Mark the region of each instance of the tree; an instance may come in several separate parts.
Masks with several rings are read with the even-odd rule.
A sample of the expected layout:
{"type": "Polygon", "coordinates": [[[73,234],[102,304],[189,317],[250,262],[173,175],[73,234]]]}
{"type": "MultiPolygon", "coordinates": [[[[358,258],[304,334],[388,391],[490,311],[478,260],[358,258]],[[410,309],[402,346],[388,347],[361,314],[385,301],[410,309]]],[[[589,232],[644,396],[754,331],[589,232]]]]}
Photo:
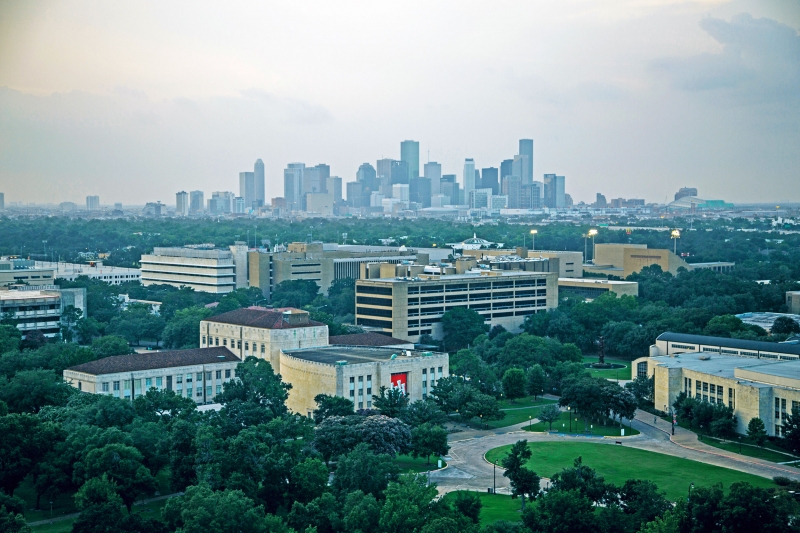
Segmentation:
{"type": "Polygon", "coordinates": [[[342,519],[346,531],[354,533],[372,533],[378,531],[380,516],[380,507],[375,497],[371,494],[365,494],[359,490],[347,493],[342,513],[342,519]]]}
{"type": "Polygon", "coordinates": [[[132,304],[124,311],[123,311],[111,321],[110,327],[113,332],[125,338],[129,343],[139,345],[142,339],[148,339],[155,340],[157,345],[160,341],[161,335],[165,327],[165,319],[152,313],[152,306],[145,304],[132,304]]]}
{"type": "Polygon", "coordinates": [[[521,369],[517,368],[510,368],[504,372],[502,380],[504,395],[510,400],[514,400],[525,396],[526,382],[525,372],[521,369]]]}
{"type": "Polygon", "coordinates": [[[427,423],[434,425],[442,425],[448,418],[435,402],[429,399],[412,402],[399,414],[400,419],[413,428],[421,425],[427,423]]]}
{"type": "Polygon", "coordinates": [[[15,490],[21,482],[53,447],[59,441],[64,439],[59,428],[50,422],[44,422],[34,416],[27,414],[8,414],[0,418],[0,487],[7,495],[12,496],[15,490]]]}
{"type": "Polygon", "coordinates": [[[430,517],[433,499],[438,494],[435,485],[428,485],[424,476],[417,475],[415,476],[404,476],[396,482],[391,482],[385,492],[386,500],[380,512],[379,529],[382,533],[402,533],[421,530],[430,517]]]}
{"type": "Polygon", "coordinates": [[[75,327],[75,332],[77,336],[77,341],[82,345],[87,345],[91,343],[93,338],[99,335],[101,331],[102,325],[99,321],[91,317],[85,317],[77,320],[75,327]]]}
{"type": "Polygon", "coordinates": [[[22,335],[19,329],[14,325],[0,324],[0,354],[18,350],[20,346],[22,338],[22,335]]]}
{"type": "Polygon", "coordinates": [[[540,479],[537,474],[525,466],[532,455],[527,440],[520,440],[513,445],[508,455],[501,460],[501,466],[505,469],[504,476],[508,478],[512,489],[512,498],[522,496],[522,506],[524,511],[526,495],[532,499],[539,491],[540,479]]]}
{"type": "Polygon", "coordinates": [[[538,415],[539,420],[549,424],[549,430],[552,431],[552,423],[558,420],[561,415],[561,411],[556,404],[549,404],[541,409],[538,415]]]}
{"type": "Polygon", "coordinates": [[[224,414],[231,425],[239,428],[264,423],[289,413],[285,405],[291,385],[281,381],[281,377],[273,372],[272,365],[267,361],[249,355],[244,362],[237,365],[236,378],[223,384],[223,391],[216,396],[217,401],[223,405],[224,414]]]}
{"type": "Polygon", "coordinates": [[[82,310],[78,309],[71,305],[67,305],[63,310],[61,316],[61,333],[62,339],[66,342],[72,342],[74,335],[73,329],[79,319],[81,318],[82,310]]]}
{"type": "Polygon", "coordinates": [[[446,455],[450,449],[447,443],[448,432],[442,427],[428,423],[424,423],[411,430],[412,440],[412,453],[414,458],[423,456],[427,458],[427,463],[430,464],[430,455],[446,455]]]}
{"type": "Polygon", "coordinates": [[[336,467],[336,471],[332,483],[333,489],[340,494],[346,494],[358,491],[376,498],[382,498],[385,490],[389,483],[398,480],[399,468],[388,454],[377,454],[365,443],[360,443],[352,451],[339,457],[336,467]]]}
{"type": "Polygon", "coordinates": [[[747,434],[748,438],[759,446],[763,446],[767,436],[767,434],[764,423],[759,417],[755,417],[750,420],[747,429],[747,434]]]}
{"type": "Polygon", "coordinates": [[[349,453],[361,441],[360,426],[364,418],[357,415],[345,416],[331,416],[326,418],[315,428],[314,437],[314,447],[323,457],[326,462],[339,455],[349,453]]]}
{"type": "Polygon", "coordinates": [[[235,490],[212,491],[208,486],[189,486],[183,496],[172,498],[167,501],[162,514],[171,531],[178,530],[184,533],[207,533],[211,531],[218,533],[265,533],[274,531],[284,533],[287,529],[273,529],[280,526],[280,520],[275,521],[274,518],[267,518],[263,506],[257,505],[241,491],[235,490]]]}
{"type": "Polygon", "coordinates": [[[624,387],[632,392],[640,405],[652,404],[655,392],[655,386],[654,375],[648,378],[637,376],[634,380],[626,384],[624,387]]]}
{"type": "Polygon", "coordinates": [[[354,406],[353,401],[343,397],[324,394],[318,394],[313,398],[318,407],[313,413],[314,423],[319,424],[328,417],[335,416],[349,416],[354,414],[354,406]]]}
{"type": "Polygon", "coordinates": [[[533,505],[523,512],[523,522],[532,533],[594,533],[599,531],[592,501],[576,490],[551,490],[546,493],[533,505]]]}
{"type": "Polygon", "coordinates": [[[776,319],[773,324],[771,330],[772,334],[784,334],[788,335],[796,333],[800,333],[800,324],[792,318],[787,316],[781,316],[776,319]]]}
{"type": "Polygon", "coordinates": [[[101,358],[119,355],[125,355],[134,353],[130,347],[126,339],[117,335],[109,335],[94,339],[91,343],[91,348],[97,358],[101,358]]]}
{"type": "Polygon", "coordinates": [[[6,403],[10,411],[17,412],[35,413],[45,406],[52,405],[64,405],[74,391],[71,386],[63,382],[62,378],[51,370],[36,369],[19,371],[11,378],[0,378],[0,399],[6,403]]]}
{"type": "Polygon", "coordinates": [[[341,530],[341,505],[330,493],[326,493],[304,505],[302,502],[294,502],[287,518],[287,522],[294,530],[321,533],[335,533],[341,530]]]}
{"type": "Polygon", "coordinates": [[[465,419],[479,418],[481,421],[500,420],[504,418],[506,413],[500,409],[499,403],[494,397],[479,393],[475,393],[467,404],[462,407],[461,414],[465,419]]]}
{"type": "Polygon", "coordinates": [[[294,500],[306,503],[322,495],[327,486],[329,475],[328,470],[323,462],[315,458],[308,458],[294,467],[291,472],[290,491],[294,500]]]}
{"type": "Polygon", "coordinates": [[[783,426],[783,432],[785,440],[788,445],[787,448],[795,452],[800,449],[800,410],[793,408],[791,414],[787,418],[783,426]]]}
{"type": "Polygon", "coordinates": [[[562,491],[567,491],[576,490],[593,502],[598,503],[604,500],[613,487],[609,487],[605,482],[603,477],[597,475],[596,471],[582,463],[582,457],[579,457],[574,460],[573,467],[562,469],[562,471],[552,476],[551,480],[551,490],[562,491]]]}
{"type": "Polygon", "coordinates": [[[114,504],[118,510],[124,504],[118,493],[118,488],[114,482],[108,479],[108,475],[104,474],[102,476],[90,479],[83,484],[74,496],[76,507],[80,510],[86,509],[92,506],[102,505],[108,503],[114,504]]]}
{"type": "Polygon", "coordinates": [[[309,280],[286,280],[277,284],[272,294],[272,304],[276,307],[289,307],[302,308],[312,303],[319,293],[319,287],[316,282],[309,280]]]}
{"type": "Polygon", "coordinates": [[[365,417],[359,428],[360,436],[360,440],[370,445],[376,453],[385,453],[393,456],[397,454],[402,454],[410,452],[412,439],[410,429],[405,423],[398,419],[389,417],[382,415],[371,416],[365,417]]]}
{"type": "Polygon", "coordinates": [[[355,314],[355,279],[351,278],[341,278],[333,281],[328,290],[328,298],[332,309],[335,315],[341,317],[355,314]]]}
{"type": "Polygon", "coordinates": [[[453,501],[453,504],[456,510],[470,519],[473,523],[478,524],[480,521],[480,515],[482,504],[480,497],[475,493],[467,491],[458,491],[453,501]]]}
{"type": "Polygon", "coordinates": [[[0,506],[0,531],[7,533],[31,533],[32,529],[28,526],[24,516],[20,513],[14,513],[9,511],[4,507],[0,506]]]}
{"type": "Polygon", "coordinates": [[[137,415],[147,421],[156,422],[161,420],[168,421],[174,418],[186,418],[192,413],[196,412],[196,404],[192,399],[183,397],[170,390],[158,390],[152,388],[143,395],[137,396],[133,401],[133,405],[137,415]]]}
{"type": "Polygon", "coordinates": [[[372,396],[373,407],[381,412],[381,414],[391,418],[395,418],[399,416],[403,409],[407,407],[409,403],[409,396],[400,389],[395,387],[389,388],[381,386],[379,390],[379,394],[372,396]]]}
{"type": "Polygon", "coordinates": [[[150,472],[143,464],[143,455],[133,447],[120,444],[109,444],[99,448],[94,449],[88,452],[82,462],[75,466],[76,475],[80,475],[87,480],[104,475],[108,475],[108,480],[117,487],[117,492],[130,513],[134,501],[138,498],[154,491],[157,486],[155,479],[150,472]]]}
{"type": "Polygon", "coordinates": [[[468,402],[472,401],[478,392],[468,384],[464,383],[461,379],[454,377],[443,377],[437,381],[431,392],[431,396],[434,402],[447,414],[462,410],[468,402]]]}
{"type": "Polygon", "coordinates": [[[538,364],[535,364],[528,370],[526,378],[527,383],[526,384],[528,394],[532,395],[536,398],[544,393],[547,383],[547,376],[542,366],[538,364]]]}
{"type": "Polygon", "coordinates": [[[441,319],[444,336],[444,345],[446,350],[450,352],[454,352],[467,347],[477,337],[486,332],[487,328],[484,322],[484,318],[477,311],[468,309],[465,307],[456,307],[445,312],[441,319]]]}
{"type": "Polygon", "coordinates": [[[174,316],[167,322],[162,334],[162,339],[166,348],[177,349],[199,348],[199,336],[198,332],[201,321],[212,315],[212,310],[204,307],[191,307],[189,308],[175,311],[174,316]]]}
{"type": "Polygon", "coordinates": [[[654,520],[672,508],[672,504],[666,498],[663,492],[659,492],[657,486],[652,481],[631,479],[625,482],[618,492],[618,503],[624,514],[632,523],[632,530],[639,530],[646,524],[654,520]]]}

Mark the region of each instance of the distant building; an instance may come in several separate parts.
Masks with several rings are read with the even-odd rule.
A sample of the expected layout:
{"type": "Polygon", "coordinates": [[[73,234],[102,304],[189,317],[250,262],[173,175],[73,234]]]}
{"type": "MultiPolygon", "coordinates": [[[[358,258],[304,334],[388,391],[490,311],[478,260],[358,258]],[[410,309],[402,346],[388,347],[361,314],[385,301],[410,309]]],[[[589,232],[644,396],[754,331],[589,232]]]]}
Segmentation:
{"type": "Polygon", "coordinates": [[[596,193],[596,200],[594,204],[593,203],[593,207],[603,209],[607,207],[608,203],[605,196],[604,195],[600,193],[596,193]]]}
{"type": "Polygon", "coordinates": [[[565,177],[552,174],[544,174],[544,206],[550,208],[562,208],[566,207],[565,196],[565,177]]]}
{"type": "Polygon", "coordinates": [[[176,216],[188,216],[190,209],[189,195],[185,191],[181,191],[176,194],[176,216]]]}
{"type": "Polygon", "coordinates": [[[522,185],[529,185],[532,183],[531,162],[527,155],[519,154],[514,156],[512,167],[512,174],[520,177],[522,185]]]}
{"type": "Polygon", "coordinates": [[[492,194],[496,195],[500,194],[499,170],[495,167],[481,169],[481,177],[480,188],[492,190],[492,194]]]}
{"type": "Polygon", "coordinates": [[[24,337],[32,331],[39,331],[46,337],[51,338],[60,334],[60,322],[62,311],[62,301],[61,292],[51,285],[52,289],[44,290],[12,290],[0,289],[0,316],[18,328],[24,337]]]}
{"type": "Polygon", "coordinates": [[[690,188],[682,187],[674,196],[674,200],[677,201],[685,197],[696,197],[698,194],[698,190],[695,188],[690,188]]]}
{"type": "Polygon", "coordinates": [[[239,172],[239,189],[240,193],[239,196],[243,201],[243,208],[240,212],[237,208],[236,212],[240,214],[253,207],[253,203],[255,200],[255,176],[254,172],[239,172]]]}
{"type": "Polygon", "coordinates": [[[800,291],[786,291],[786,303],[789,313],[796,314],[800,314],[800,291]]]}
{"type": "Polygon", "coordinates": [[[470,192],[476,189],[475,176],[475,166],[473,158],[466,158],[465,161],[463,171],[463,185],[465,200],[468,200],[470,192]]]}
{"type": "Polygon", "coordinates": [[[590,278],[559,278],[558,282],[559,292],[559,297],[572,296],[582,298],[586,300],[592,300],[606,293],[611,293],[619,297],[623,295],[638,296],[638,283],[630,281],[619,281],[590,278]]]}
{"type": "Polygon", "coordinates": [[[521,139],[519,142],[519,155],[527,158],[526,170],[525,173],[520,175],[523,185],[530,185],[533,180],[534,157],[533,153],[534,149],[534,143],[532,139],[521,139]]]}
{"type": "Polygon", "coordinates": [[[738,318],[745,324],[757,326],[762,328],[769,333],[771,333],[775,320],[782,317],[786,317],[794,321],[800,326],[800,314],[763,312],[749,312],[735,315],[738,318]]]}
{"type": "Polygon", "coordinates": [[[104,265],[102,261],[92,261],[84,264],[74,263],[39,261],[35,261],[36,268],[53,271],[55,279],[62,279],[68,281],[74,281],[81,276],[85,276],[91,279],[99,280],[112,285],[120,285],[125,283],[141,281],[141,270],[139,269],[104,265]]]}
{"type": "Polygon", "coordinates": [[[520,176],[516,175],[508,175],[503,178],[502,185],[502,194],[508,197],[508,208],[517,209],[521,208],[526,209],[531,208],[522,204],[522,185],[520,176]]]}
{"type": "Polygon", "coordinates": [[[349,182],[346,184],[347,198],[347,205],[351,207],[358,208],[364,207],[364,203],[363,186],[361,182],[357,181],[355,182],[349,182]]]}
{"type": "Polygon", "coordinates": [[[412,179],[418,178],[420,176],[419,172],[420,168],[419,163],[419,142],[411,140],[406,140],[401,143],[401,161],[406,164],[407,175],[407,179],[404,183],[410,183],[412,179]]]}
{"type": "Polygon", "coordinates": [[[416,202],[421,208],[426,208],[431,206],[431,200],[432,196],[431,191],[431,180],[428,178],[422,177],[418,177],[412,179],[409,185],[409,196],[410,202],[416,202]]]}
{"type": "Polygon", "coordinates": [[[172,248],[156,247],[152,254],[146,254],[141,257],[142,285],[147,286],[165,284],[177,287],[190,287],[199,292],[226,293],[247,286],[247,264],[245,243],[238,242],[228,250],[185,248],[172,248]]]}
{"type": "Polygon", "coordinates": [[[13,285],[30,285],[34,286],[51,285],[55,284],[54,270],[51,268],[45,268],[36,265],[36,262],[28,259],[14,258],[0,258],[0,287],[7,287],[13,285]]]}
{"type": "Polygon", "coordinates": [[[284,171],[284,197],[286,202],[286,206],[289,211],[298,211],[302,208],[303,186],[303,179],[305,167],[305,163],[290,163],[284,171]]]}
{"type": "Polygon", "coordinates": [[[317,216],[330,217],[334,215],[334,208],[335,204],[333,194],[329,193],[306,193],[305,197],[306,211],[317,216]]]}
{"type": "Polygon", "coordinates": [[[502,160],[500,167],[500,180],[502,184],[503,179],[513,174],[513,159],[502,160]]]}
{"type": "Polygon", "coordinates": [[[265,186],[265,179],[264,164],[262,160],[258,159],[254,165],[254,197],[252,207],[256,209],[266,205],[265,186]]]}
{"type": "Polygon", "coordinates": [[[441,165],[436,162],[429,162],[424,165],[424,177],[430,180],[431,196],[441,194],[441,182],[442,174],[441,165]]]}
{"type": "Polygon", "coordinates": [[[342,194],[342,178],[337,176],[328,177],[328,181],[326,187],[328,193],[332,195],[333,199],[334,205],[338,205],[342,203],[343,199],[342,194]]]}
{"type": "Polygon", "coordinates": [[[234,197],[234,206],[233,213],[238,214],[245,214],[247,210],[247,203],[245,197],[234,197]]]}
{"type": "Polygon", "coordinates": [[[462,248],[460,252],[465,257],[473,257],[481,263],[494,257],[520,258],[518,260],[535,259],[548,259],[558,264],[558,278],[583,278],[583,253],[575,251],[554,251],[530,250],[524,247],[518,247],[514,249],[493,248],[488,250],[485,246],[475,248],[471,246],[467,248],[462,248]]]}
{"type": "Polygon", "coordinates": [[[470,192],[468,202],[470,209],[491,209],[492,189],[490,188],[485,189],[476,189],[470,192]]]}
{"type": "Polygon", "coordinates": [[[732,209],[734,205],[721,200],[717,200],[705,199],[694,196],[685,196],[668,204],[667,209],[671,211],[687,211],[694,212],[700,210],[719,210],[732,209]]]}
{"type": "Polygon", "coordinates": [[[453,205],[461,205],[463,192],[459,188],[459,186],[456,180],[456,175],[452,174],[442,175],[440,186],[442,195],[444,195],[447,199],[448,204],[453,205]]]}
{"type": "Polygon", "coordinates": [[[87,210],[91,211],[95,211],[100,209],[100,201],[99,196],[86,196],[86,204],[87,210]]]}
{"type": "Polygon", "coordinates": [[[227,191],[216,191],[212,193],[212,198],[208,200],[208,213],[214,215],[229,214],[235,211],[235,197],[234,193],[227,191]]]}
{"type": "Polygon", "coordinates": [[[143,207],[142,214],[145,216],[151,216],[158,217],[163,215],[165,206],[160,202],[150,202],[146,203],[144,209],[143,207]]]}
{"type": "Polygon", "coordinates": [[[198,214],[203,212],[205,204],[203,191],[192,191],[188,194],[190,194],[189,210],[191,214],[198,214]]]}
{"type": "Polygon", "coordinates": [[[5,208],[4,195],[5,194],[0,192],[0,210],[4,210],[5,208]]]}
{"type": "Polygon", "coordinates": [[[102,394],[132,401],[152,388],[162,391],[172,391],[199,404],[214,403],[215,396],[222,392],[223,384],[236,378],[236,367],[242,361],[226,348],[215,347],[184,350],[162,351],[107,357],[68,368],[63,373],[64,381],[81,391],[92,394],[102,394]]]}
{"type": "Polygon", "coordinates": [[[584,265],[584,271],[627,278],[631,274],[640,272],[645,266],[659,265],[663,271],[677,274],[680,267],[689,270],[707,269],[719,272],[734,270],[735,263],[724,262],[710,263],[688,263],[668,249],[648,249],[646,244],[595,244],[594,257],[594,265],[584,265]]]}

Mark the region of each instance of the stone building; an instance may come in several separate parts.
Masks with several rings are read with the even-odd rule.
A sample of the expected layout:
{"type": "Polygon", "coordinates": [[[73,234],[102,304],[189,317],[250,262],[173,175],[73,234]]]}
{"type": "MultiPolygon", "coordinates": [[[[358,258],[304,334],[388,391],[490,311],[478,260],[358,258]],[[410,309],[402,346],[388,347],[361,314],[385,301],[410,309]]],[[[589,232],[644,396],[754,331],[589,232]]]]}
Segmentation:
{"type": "Polygon", "coordinates": [[[355,409],[372,409],[372,395],[378,395],[380,387],[399,388],[409,396],[410,402],[427,398],[438,379],[449,376],[449,363],[448,354],[442,353],[392,348],[380,348],[338,345],[314,348],[282,350],[280,354],[280,367],[283,380],[292,384],[287,404],[290,410],[310,417],[316,406],[314,398],[318,393],[348,398],[354,403],[355,409]]]}
{"type": "Polygon", "coordinates": [[[108,357],[64,369],[63,377],[66,382],[81,391],[94,394],[103,394],[130,400],[144,394],[151,388],[159,390],[170,390],[199,404],[213,403],[216,395],[221,392],[223,383],[235,378],[236,366],[242,361],[225,347],[153,352],[108,357]]]}
{"type": "Polygon", "coordinates": [[[243,360],[250,355],[270,361],[276,373],[280,373],[280,350],[328,346],[328,328],[326,324],[310,320],[308,312],[292,308],[270,309],[259,307],[251,307],[228,312],[200,321],[200,347],[226,347],[243,360]]]}

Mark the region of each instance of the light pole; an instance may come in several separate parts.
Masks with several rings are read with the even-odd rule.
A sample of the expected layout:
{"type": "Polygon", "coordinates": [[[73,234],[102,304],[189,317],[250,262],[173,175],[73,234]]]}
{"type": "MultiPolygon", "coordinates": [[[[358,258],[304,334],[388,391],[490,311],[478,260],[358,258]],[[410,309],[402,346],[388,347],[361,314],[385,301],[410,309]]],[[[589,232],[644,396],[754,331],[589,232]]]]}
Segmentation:
{"type": "Polygon", "coordinates": [[[530,414],[529,416],[529,431],[531,428],[532,421],[532,417],[530,414]]]}
{"type": "Polygon", "coordinates": [[[590,229],[588,233],[589,235],[592,239],[593,247],[592,262],[594,265],[595,259],[595,237],[598,233],[598,229],[590,229]]]}
{"type": "Polygon", "coordinates": [[[534,229],[530,230],[530,232],[532,236],[532,251],[535,251],[535,236],[538,232],[538,230],[534,229]]]}
{"type": "Polygon", "coordinates": [[[568,412],[570,428],[570,433],[572,432],[571,421],[571,406],[568,406],[568,412]]]}
{"type": "Polygon", "coordinates": [[[672,253],[676,254],[677,252],[677,241],[680,237],[680,231],[677,229],[675,229],[671,231],[671,239],[673,239],[674,243],[674,252],[672,253]]]}
{"type": "Polygon", "coordinates": [[[687,502],[689,502],[691,494],[692,488],[693,490],[694,484],[692,483],[690,483],[689,489],[688,491],[687,502]]]}
{"type": "Polygon", "coordinates": [[[496,463],[493,462],[493,494],[496,494],[496,463]]]}

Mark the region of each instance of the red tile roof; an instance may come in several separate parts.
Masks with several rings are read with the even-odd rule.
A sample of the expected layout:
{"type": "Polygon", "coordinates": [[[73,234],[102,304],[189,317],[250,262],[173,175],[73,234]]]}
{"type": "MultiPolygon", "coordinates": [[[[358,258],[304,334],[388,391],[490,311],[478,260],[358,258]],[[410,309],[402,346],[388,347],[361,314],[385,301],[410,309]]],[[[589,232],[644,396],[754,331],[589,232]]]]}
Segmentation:
{"type": "Polygon", "coordinates": [[[130,372],[166,368],[225,362],[240,362],[240,359],[225,347],[208,347],[195,349],[152,352],[107,357],[68,368],[69,370],[96,375],[110,374],[122,372],[130,372]]]}
{"type": "Polygon", "coordinates": [[[242,308],[211,317],[205,320],[212,322],[231,324],[252,327],[270,329],[285,329],[326,325],[323,323],[311,320],[303,324],[292,325],[285,321],[282,311],[271,310],[263,308],[254,308],[242,308]]]}

